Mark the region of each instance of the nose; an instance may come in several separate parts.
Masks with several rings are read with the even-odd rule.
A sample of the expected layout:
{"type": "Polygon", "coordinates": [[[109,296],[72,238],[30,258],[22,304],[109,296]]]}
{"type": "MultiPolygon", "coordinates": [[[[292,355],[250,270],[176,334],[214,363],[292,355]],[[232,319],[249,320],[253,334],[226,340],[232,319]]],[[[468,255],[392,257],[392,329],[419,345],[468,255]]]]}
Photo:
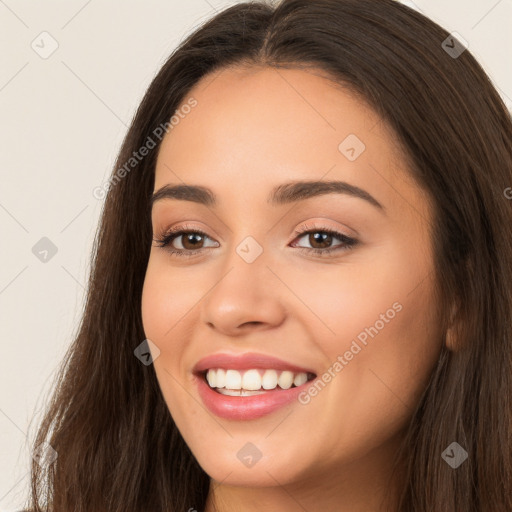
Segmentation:
{"type": "Polygon", "coordinates": [[[225,335],[236,336],[245,334],[250,330],[261,330],[279,326],[284,321],[286,314],[286,309],[284,305],[283,287],[273,271],[268,267],[264,253],[251,263],[246,262],[234,250],[220,278],[216,281],[210,291],[201,302],[201,322],[205,324],[211,329],[225,335]]]}

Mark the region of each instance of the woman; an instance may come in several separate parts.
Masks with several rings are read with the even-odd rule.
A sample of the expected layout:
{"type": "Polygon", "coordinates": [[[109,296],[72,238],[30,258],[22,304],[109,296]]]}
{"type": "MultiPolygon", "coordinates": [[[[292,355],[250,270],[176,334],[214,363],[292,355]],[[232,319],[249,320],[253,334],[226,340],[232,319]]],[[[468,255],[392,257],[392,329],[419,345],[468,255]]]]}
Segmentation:
{"type": "Polygon", "coordinates": [[[33,463],[31,509],[40,510],[47,493],[51,511],[192,511],[265,510],[437,512],[448,511],[503,512],[512,510],[511,458],[512,408],[512,231],[512,123],[506,108],[481,67],[462,43],[424,16],[391,0],[285,0],[275,7],[256,2],[239,4],[219,13],[178,47],[150,85],[121,148],[109,186],[96,243],[85,311],[79,332],[64,361],[55,393],[34,443],[34,451],[46,454],[33,463]]]}

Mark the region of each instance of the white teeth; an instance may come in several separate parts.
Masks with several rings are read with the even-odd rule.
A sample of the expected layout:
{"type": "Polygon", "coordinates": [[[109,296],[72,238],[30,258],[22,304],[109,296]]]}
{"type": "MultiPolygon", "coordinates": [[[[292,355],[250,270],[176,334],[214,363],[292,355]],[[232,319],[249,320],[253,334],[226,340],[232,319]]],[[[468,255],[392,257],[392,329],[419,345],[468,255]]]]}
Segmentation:
{"type": "Polygon", "coordinates": [[[215,387],[216,387],[216,374],[218,373],[213,370],[209,369],[206,376],[208,383],[212,388],[215,387]]]}
{"type": "Polygon", "coordinates": [[[265,391],[250,391],[242,390],[218,389],[217,391],[221,394],[229,396],[251,396],[265,393],[265,391]]]}
{"type": "Polygon", "coordinates": [[[283,389],[288,389],[292,386],[294,378],[294,374],[292,372],[288,371],[283,371],[280,376],[279,375],[278,382],[279,386],[283,389]]]}
{"type": "Polygon", "coordinates": [[[221,388],[225,387],[226,378],[226,374],[225,370],[221,369],[217,369],[216,372],[216,378],[215,387],[221,388]]]}
{"type": "Polygon", "coordinates": [[[266,370],[262,378],[262,387],[267,390],[276,388],[276,387],[278,383],[278,379],[277,372],[274,370],[266,370]]]}
{"type": "Polygon", "coordinates": [[[242,378],[240,372],[229,368],[226,372],[225,381],[225,389],[242,389],[242,378]]]}
{"type": "Polygon", "coordinates": [[[273,369],[263,370],[253,369],[242,371],[231,369],[224,370],[225,369],[210,369],[207,371],[206,378],[210,387],[215,388],[223,394],[231,396],[249,396],[264,393],[264,390],[272,390],[277,388],[278,385],[280,389],[288,389],[293,386],[299,386],[305,383],[308,379],[308,374],[303,372],[299,373],[294,373],[290,371],[283,371],[279,372],[273,369]]]}
{"type": "Polygon", "coordinates": [[[296,377],[294,378],[293,383],[295,386],[299,386],[303,384],[307,381],[307,375],[304,373],[300,373],[294,376],[296,377]]]}
{"type": "Polygon", "coordinates": [[[261,387],[261,377],[258,370],[249,370],[244,373],[242,380],[242,388],[246,390],[259,390],[261,387]]]}

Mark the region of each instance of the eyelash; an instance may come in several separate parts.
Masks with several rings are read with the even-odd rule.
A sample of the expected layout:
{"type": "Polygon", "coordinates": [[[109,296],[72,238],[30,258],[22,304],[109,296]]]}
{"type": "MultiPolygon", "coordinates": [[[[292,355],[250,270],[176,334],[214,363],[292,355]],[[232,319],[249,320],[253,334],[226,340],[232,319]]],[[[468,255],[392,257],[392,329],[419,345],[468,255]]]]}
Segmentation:
{"type": "MultiPolygon", "coordinates": [[[[333,252],[352,249],[359,242],[355,239],[347,236],[334,230],[327,228],[321,228],[304,224],[294,231],[294,241],[297,237],[301,238],[305,235],[313,233],[325,233],[331,235],[341,241],[342,245],[330,248],[324,249],[301,247],[297,247],[298,250],[306,253],[318,255],[322,257],[329,255],[333,252]]],[[[195,250],[179,250],[168,247],[171,242],[185,234],[197,234],[207,238],[211,238],[207,234],[199,229],[186,226],[179,226],[168,230],[159,238],[153,240],[158,243],[158,247],[165,247],[167,251],[174,256],[183,257],[191,257],[204,250],[213,249],[213,247],[208,247],[195,250]]]]}

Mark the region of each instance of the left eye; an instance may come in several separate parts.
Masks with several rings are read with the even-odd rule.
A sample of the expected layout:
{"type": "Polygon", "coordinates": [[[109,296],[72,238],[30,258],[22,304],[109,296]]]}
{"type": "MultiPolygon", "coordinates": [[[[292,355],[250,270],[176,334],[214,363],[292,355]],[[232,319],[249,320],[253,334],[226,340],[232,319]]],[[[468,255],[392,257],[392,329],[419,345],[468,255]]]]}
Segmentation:
{"type": "Polygon", "coordinates": [[[356,240],[341,233],[328,229],[309,229],[311,230],[300,232],[296,232],[299,240],[307,237],[307,241],[312,247],[305,247],[297,246],[300,248],[318,253],[328,253],[337,250],[347,249],[353,247],[357,242],[356,240]],[[336,238],[342,242],[333,248],[331,245],[336,238]]]}

